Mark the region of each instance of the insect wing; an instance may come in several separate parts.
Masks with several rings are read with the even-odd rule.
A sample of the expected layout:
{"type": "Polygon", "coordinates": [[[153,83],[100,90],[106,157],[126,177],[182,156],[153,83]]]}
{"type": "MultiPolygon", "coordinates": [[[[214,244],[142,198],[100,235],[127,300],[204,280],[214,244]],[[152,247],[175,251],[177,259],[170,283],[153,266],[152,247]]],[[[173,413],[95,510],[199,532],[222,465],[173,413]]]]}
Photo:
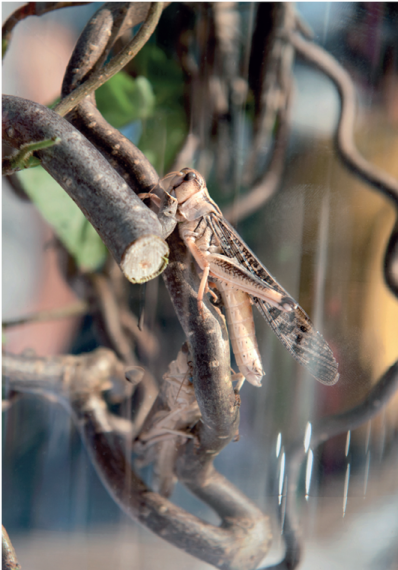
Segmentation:
{"type": "MultiPolygon", "coordinates": [[[[254,304],[282,343],[296,360],[307,369],[320,382],[327,385],[332,385],[336,383],[339,377],[338,370],[338,365],[329,346],[320,333],[316,331],[311,321],[302,308],[298,305],[290,311],[283,311],[256,297],[251,295],[254,304]]],[[[290,296],[268,272],[258,259],[225,219],[214,215],[209,215],[208,221],[220,244],[225,255],[234,259],[252,273],[277,291],[288,297],[290,296]]]]}

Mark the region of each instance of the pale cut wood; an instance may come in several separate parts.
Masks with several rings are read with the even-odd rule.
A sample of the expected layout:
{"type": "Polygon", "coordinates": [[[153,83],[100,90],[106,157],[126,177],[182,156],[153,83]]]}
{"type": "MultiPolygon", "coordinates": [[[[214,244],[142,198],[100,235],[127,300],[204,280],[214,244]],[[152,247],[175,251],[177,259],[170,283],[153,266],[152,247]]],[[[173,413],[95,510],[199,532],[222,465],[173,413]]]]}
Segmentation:
{"type": "Polygon", "coordinates": [[[159,275],[166,268],[168,261],[168,256],[169,250],[167,244],[159,236],[153,235],[148,235],[137,239],[126,249],[121,261],[120,266],[127,279],[133,283],[143,283],[159,275]]]}
{"type": "Polygon", "coordinates": [[[35,153],[41,160],[41,164],[71,197],[94,227],[129,281],[139,283],[150,280],[163,271],[167,264],[168,246],[162,239],[162,228],[157,216],[144,205],[123,179],[85,137],[64,119],[49,109],[31,101],[11,96],[3,96],[3,138],[10,146],[19,149],[26,144],[58,137],[61,141],[55,145],[35,153]]]}

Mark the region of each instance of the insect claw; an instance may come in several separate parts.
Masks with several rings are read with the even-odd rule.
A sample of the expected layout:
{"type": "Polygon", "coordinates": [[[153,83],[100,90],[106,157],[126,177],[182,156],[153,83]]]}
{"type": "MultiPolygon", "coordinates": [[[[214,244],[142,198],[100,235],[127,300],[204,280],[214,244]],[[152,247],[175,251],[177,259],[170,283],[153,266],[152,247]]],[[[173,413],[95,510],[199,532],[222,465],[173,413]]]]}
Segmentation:
{"type": "Polygon", "coordinates": [[[198,299],[197,302],[198,306],[198,310],[201,317],[204,318],[204,305],[203,300],[198,299]]]}

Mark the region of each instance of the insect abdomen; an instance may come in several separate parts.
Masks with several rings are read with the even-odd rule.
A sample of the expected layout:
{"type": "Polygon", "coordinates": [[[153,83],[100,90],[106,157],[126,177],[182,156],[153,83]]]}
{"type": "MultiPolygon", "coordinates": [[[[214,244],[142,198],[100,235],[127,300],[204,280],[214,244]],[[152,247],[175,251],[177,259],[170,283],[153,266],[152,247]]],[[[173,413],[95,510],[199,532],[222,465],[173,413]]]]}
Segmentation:
{"type": "Polygon", "coordinates": [[[222,296],[226,311],[226,316],[230,338],[237,365],[240,371],[249,382],[256,386],[261,386],[261,380],[264,374],[258,346],[256,338],[253,318],[249,295],[241,291],[237,290],[226,284],[218,281],[217,286],[222,296]]]}

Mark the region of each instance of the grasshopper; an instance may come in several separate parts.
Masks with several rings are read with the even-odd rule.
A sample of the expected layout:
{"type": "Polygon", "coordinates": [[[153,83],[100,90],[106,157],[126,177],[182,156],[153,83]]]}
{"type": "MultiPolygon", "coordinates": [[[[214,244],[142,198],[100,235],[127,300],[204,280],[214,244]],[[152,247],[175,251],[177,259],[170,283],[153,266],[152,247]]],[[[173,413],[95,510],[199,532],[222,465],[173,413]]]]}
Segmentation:
{"type": "Polygon", "coordinates": [[[208,280],[214,281],[223,298],[231,340],[232,347],[241,374],[251,383],[256,386],[261,386],[261,380],[264,373],[255,333],[251,304],[255,305],[282,343],[295,359],[302,365],[320,382],[327,385],[333,385],[339,380],[338,365],[329,346],[314,326],[304,311],[275,280],[223,216],[221,210],[211,198],[207,189],[205,180],[195,169],[184,168],[179,172],[169,174],[167,178],[171,176],[167,193],[177,200],[178,204],[176,216],[180,235],[196,262],[202,273],[198,296],[198,302],[201,307],[204,294],[208,291],[208,280]]]}
{"type": "Polygon", "coordinates": [[[188,344],[185,342],[178,354],[177,359],[171,362],[163,379],[158,398],[146,421],[142,430],[135,442],[133,448],[138,457],[135,464],[140,468],[150,463],[154,463],[152,487],[163,496],[170,496],[176,480],[174,469],[179,447],[189,439],[194,437],[191,433],[191,428],[197,423],[201,416],[191,379],[192,369],[188,344]]]}

